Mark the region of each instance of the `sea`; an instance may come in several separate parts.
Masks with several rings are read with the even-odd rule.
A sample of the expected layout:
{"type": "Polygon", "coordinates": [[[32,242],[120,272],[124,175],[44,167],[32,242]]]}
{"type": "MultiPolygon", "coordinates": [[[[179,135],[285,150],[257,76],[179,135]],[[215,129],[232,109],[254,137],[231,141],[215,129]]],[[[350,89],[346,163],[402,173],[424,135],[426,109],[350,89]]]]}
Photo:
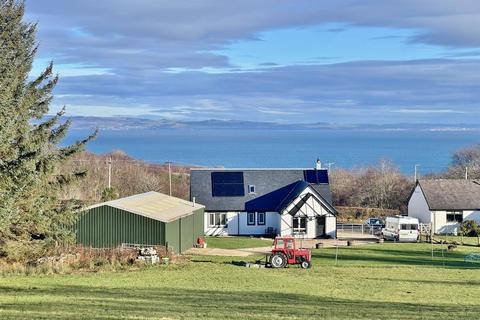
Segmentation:
{"type": "MultiPolygon", "coordinates": [[[[433,131],[411,130],[386,131],[378,130],[310,129],[250,129],[218,128],[212,129],[184,128],[155,129],[101,130],[96,140],[88,144],[87,151],[102,154],[117,150],[121,150],[135,158],[154,163],[170,162],[179,164],[214,167],[241,168],[294,168],[313,167],[317,158],[321,160],[323,166],[333,168],[351,168],[377,165],[381,159],[390,160],[403,174],[412,175],[416,164],[420,173],[430,173],[443,171],[450,164],[452,155],[456,150],[480,143],[480,131],[433,131]]],[[[71,131],[62,143],[69,144],[88,135],[92,130],[76,129],[71,131]]]]}

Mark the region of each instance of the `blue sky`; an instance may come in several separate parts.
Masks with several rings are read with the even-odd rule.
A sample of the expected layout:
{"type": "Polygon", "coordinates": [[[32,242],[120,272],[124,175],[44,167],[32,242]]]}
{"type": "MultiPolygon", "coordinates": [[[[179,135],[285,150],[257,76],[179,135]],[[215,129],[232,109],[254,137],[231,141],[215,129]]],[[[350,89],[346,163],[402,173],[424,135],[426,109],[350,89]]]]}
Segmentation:
{"type": "Polygon", "coordinates": [[[418,1],[408,0],[339,0],[334,2],[311,0],[280,1],[276,0],[227,2],[220,0],[187,1],[115,0],[73,2],[57,0],[31,1],[27,2],[27,21],[39,21],[38,36],[40,50],[32,72],[37,75],[52,59],[61,78],[51,112],[67,104],[67,114],[89,116],[129,116],[183,120],[226,119],[287,122],[378,123],[414,122],[419,123],[476,123],[480,115],[480,33],[480,2],[471,0],[418,1]]]}

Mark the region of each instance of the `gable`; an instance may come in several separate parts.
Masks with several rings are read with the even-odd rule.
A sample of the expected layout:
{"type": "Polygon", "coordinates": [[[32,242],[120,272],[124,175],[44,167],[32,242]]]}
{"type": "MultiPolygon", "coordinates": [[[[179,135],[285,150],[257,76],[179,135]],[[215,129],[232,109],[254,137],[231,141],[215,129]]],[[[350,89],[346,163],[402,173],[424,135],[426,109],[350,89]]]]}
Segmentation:
{"type": "Polygon", "coordinates": [[[294,216],[299,212],[303,212],[314,211],[315,213],[319,213],[318,211],[319,207],[324,210],[333,215],[337,215],[337,211],[316,192],[314,188],[308,187],[306,189],[288,203],[285,203],[283,208],[278,211],[282,214],[288,214],[294,216]]]}

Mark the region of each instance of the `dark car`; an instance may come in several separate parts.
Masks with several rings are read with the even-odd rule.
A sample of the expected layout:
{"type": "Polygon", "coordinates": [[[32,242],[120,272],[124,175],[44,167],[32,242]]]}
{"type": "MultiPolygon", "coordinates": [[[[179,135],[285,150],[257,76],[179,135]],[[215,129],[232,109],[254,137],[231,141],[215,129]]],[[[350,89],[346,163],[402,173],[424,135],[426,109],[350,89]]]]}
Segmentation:
{"type": "Polygon", "coordinates": [[[383,220],[379,218],[377,218],[371,217],[373,218],[368,218],[368,219],[364,221],[364,225],[370,229],[375,231],[380,230],[383,228],[384,228],[385,224],[383,220]]]}

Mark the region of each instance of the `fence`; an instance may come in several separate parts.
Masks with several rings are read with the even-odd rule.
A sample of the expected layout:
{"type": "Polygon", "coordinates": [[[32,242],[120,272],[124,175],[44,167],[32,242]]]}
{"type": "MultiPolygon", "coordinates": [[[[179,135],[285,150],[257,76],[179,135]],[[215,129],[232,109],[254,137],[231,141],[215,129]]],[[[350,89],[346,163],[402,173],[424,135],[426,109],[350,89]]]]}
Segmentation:
{"type": "Polygon", "coordinates": [[[337,232],[349,233],[364,234],[376,235],[380,234],[382,227],[381,225],[375,226],[371,226],[363,224],[337,224],[337,232]]]}

